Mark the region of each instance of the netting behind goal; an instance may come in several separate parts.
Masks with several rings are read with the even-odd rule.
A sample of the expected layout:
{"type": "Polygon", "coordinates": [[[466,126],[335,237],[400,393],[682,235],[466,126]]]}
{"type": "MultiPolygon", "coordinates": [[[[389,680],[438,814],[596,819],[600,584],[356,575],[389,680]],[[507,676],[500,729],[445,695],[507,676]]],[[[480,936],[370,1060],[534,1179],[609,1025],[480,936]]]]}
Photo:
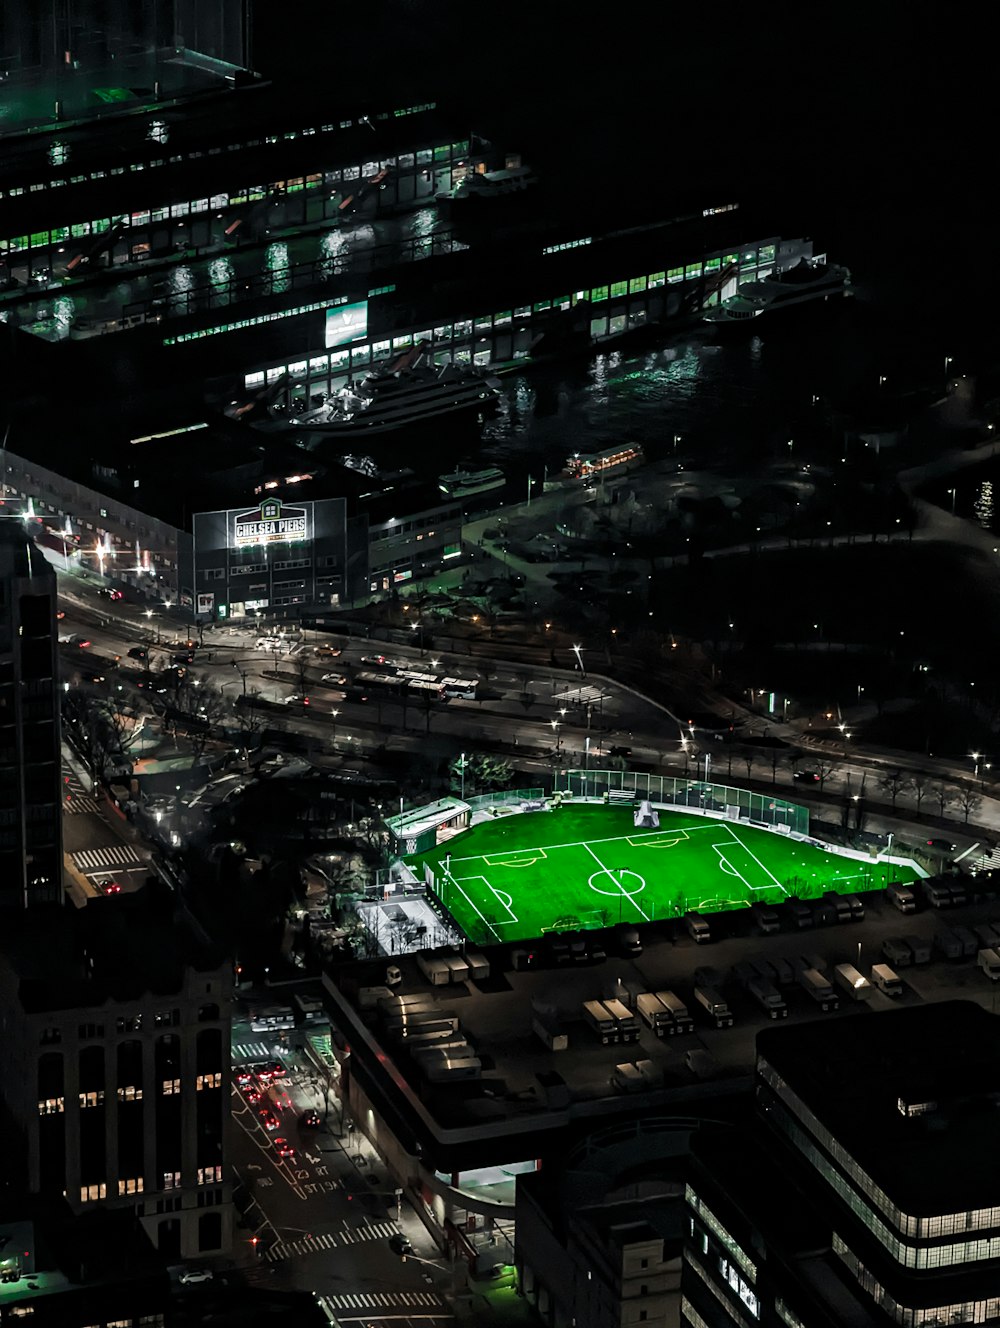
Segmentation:
{"type": "Polygon", "coordinates": [[[804,836],[809,835],[809,814],[807,808],[773,795],[722,784],[631,771],[567,769],[556,773],[556,790],[576,798],[605,799],[616,804],[631,798],[637,803],[646,800],[656,805],[723,814],[735,820],[745,821],[804,836]]]}

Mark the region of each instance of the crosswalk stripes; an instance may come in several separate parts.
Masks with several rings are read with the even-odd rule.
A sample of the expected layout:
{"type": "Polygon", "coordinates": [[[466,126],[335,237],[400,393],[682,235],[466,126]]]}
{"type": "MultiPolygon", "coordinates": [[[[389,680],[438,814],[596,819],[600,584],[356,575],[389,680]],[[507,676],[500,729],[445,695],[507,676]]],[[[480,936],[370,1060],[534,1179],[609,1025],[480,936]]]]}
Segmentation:
{"type": "Polygon", "coordinates": [[[116,866],[122,866],[141,861],[134,847],[129,844],[117,844],[99,848],[83,850],[72,854],[73,861],[76,867],[84,871],[97,871],[116,866]]]}
{"type": "Polygon", "coordinates": [[[433,1293],[420,1291],[402,1292],[370,1293],[326,1295],[324,1298],[333,1310],[357,1309],[362,1311],[395,1308],[417,1308],[432,1309],[445,1308],[445,1303],[433,1293]]]}
{"type": "Polygon", "coordinates": [[[266,1252],[267,1261],[273,1262],[343,1245],[349,1245],[377,1239],[385,1239],[397,1233],[397,1227],[390,1222],[379,1222],[364,1226],[334,1231],[316,1235],[310,1234],[293,1241],[278,1242],[266,1252]]]}
{"type": "Polygon", "coordinates": [[[1000,865],[1000,844],[988,853],[982,855],[975,861],[974,865],[976,872],[996,870],[1000,865]]]}
{"type": "Polygon", "coordinates": [[[381,1222],[342,1230],[337,1234],[344,1243],[351,1244],[376,1239],[385,1239],[397,1232],[397,1228],[393,1224],[386,1222],[381,1222]]]}
{"type": "Polygon", "coordinates": [[[99,809],[96,800],[90,795],[82,793],[71,794],[64,800],[63,809],[67,815],[71,815],[87,813],[96,813],[99,809]]]}
{"type": "Polygon", "coordinates": [[[251,1060],[271,1057],[271,1048],[261,1041],[254,1042],[233,1044],[232,1049],[233,1057],[242,1060],[251,1060]]]}

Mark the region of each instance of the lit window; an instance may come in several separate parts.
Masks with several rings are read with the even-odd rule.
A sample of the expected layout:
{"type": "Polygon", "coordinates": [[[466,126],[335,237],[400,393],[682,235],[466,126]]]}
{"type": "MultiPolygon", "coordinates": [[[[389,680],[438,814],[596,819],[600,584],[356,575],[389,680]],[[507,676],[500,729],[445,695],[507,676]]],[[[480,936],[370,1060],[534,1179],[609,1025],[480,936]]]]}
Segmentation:
{"type": "Polygon", "coordinates": [[[198,1075],[196,1083],[196,1090],[201,1091],[204,1089],[216,1089],[221,1087],[222,1081],[222,1077],[221,1073],[211,1073],[209,1074],[198,1075]]]}
{"type": "Polygon", "coordinates": [[[162,1081],[162,1095],[175,1095],[180,1093],[180,1078],[166,1079],[162,1081]]]}
{"type": "Polygon", "coordinates": [[[60,1095],[59,1097],[40,1100],[38,1104],[38,1111],[40,1116],[64,1113],[64,1098],[60,1095]]]}
{"type": "Polygon", "coordinates": [[[180,1188],[181,1182],[181,1171],[163,1172],[163,1189],[168,1190],[180,1188]]]}
{"type": "Polygon", "coordinates": [[[118,1101],[128,1102],[141,1101],[143,1096],[143,1088],[132,1085],[117,1088],[118,1101]]]}
{"type": "Polygon", "coordinates": [[[198,1168],[198,1184],[201,1185],[221,1182],[223,1178],[223,1169],[221,1163],[220,1165],[198,1168]]]}
{"type": "Polygon", "coordinates": [[[93,1184],[81,1187],[80,1198],[82,1202],[88,1202],[101,1200],[107,1198],[107,1187],[105,1181],[98,1184],[93,1184]]]}
{"type": "Polygon", "coordinates": [[[84,1092],[79,1093],[79,1105],[81,1109],[86,1109],[103,1105],[104,1099],[104,1090],[84,1092]]]}
{"type": "Polygon", "coordinates": [[[118,1182],[118,1193],[120,1197],[126,1195],[142,1193],[144,1186],[142,1177],[135,1178],[121,1179],[118,1182]]]}

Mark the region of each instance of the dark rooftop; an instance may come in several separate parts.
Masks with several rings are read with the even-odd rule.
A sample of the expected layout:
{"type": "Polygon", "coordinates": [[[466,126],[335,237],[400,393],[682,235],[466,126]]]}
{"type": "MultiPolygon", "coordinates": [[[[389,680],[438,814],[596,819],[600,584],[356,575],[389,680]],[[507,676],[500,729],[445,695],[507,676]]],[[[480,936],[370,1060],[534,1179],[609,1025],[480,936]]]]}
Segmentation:
{"type": "Polygon", "coordinates": [[[948,1213],[995,1205],[1000,1178],[1000,1165],[995,1146],[1000,1090],[1000,1019],[970,1001],[952,1001],[767,1030],[757,1035],[758,1070],[766,1063],[901,1210],[914,1215],[948,1213]]]}
{"type": "Polygon", "coordinates": [[[4,932],[3,956],[17,979],[21,1004],[27,1012],[98,1006],[108,1001],[134,1001],[146,994],[169,995],[182,989],[185,968],[208,972],[222,965],[224,955],[209,942],[190,915],[178,908],[173,894],[158,881],[152,881],[137,892],[90,900],[83,911],[56,909],[26,914],[4,932]]]}

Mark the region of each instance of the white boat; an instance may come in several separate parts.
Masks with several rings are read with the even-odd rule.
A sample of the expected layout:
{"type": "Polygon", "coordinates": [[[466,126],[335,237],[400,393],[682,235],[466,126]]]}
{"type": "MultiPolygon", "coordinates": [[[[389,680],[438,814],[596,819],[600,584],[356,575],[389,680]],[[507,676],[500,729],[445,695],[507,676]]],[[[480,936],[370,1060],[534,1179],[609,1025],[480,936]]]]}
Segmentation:
{"type": "Polygon", "coordinates": [[[462,499],[498,489],[506,485],[506,477],[500,468],[492,467],[476,471],[458,470],[452,473],[439,476],[439,487],[448,497],[462,499]]]}
{"type": "Polygon", "coordinates": [[[465,176],[451,189],[438,192],[435,197],[438,205],[447,208],[480,201],[492,201],[521,193],[537,183],[537,176],[531,168],[523,165],[483,173],[473,172],[465,176]]]}
{"type": "Polygon", "coordinates": [[[500,380],[469,367],[454,365],[437,366],[421,364],[425,345],[421,343],[385,366],[370,373],[358,384],[349,384],[337,392],[320,408],[281,422],[288,426],[325,434],[370,436],[402,429],[440,416],[469,411],[485,412],[494,406],[500,394],[500,380]]]}
{"type": "Polygon", "coordinates": [[[802,259],[794,266],[760,279],[739,285],[735,294],[702,314],[703,321],[716,325],[745,323],[784,308],[846,295],[850,292],[850,272],[846,267],[826,263],[823,259],[802,259]]]}

